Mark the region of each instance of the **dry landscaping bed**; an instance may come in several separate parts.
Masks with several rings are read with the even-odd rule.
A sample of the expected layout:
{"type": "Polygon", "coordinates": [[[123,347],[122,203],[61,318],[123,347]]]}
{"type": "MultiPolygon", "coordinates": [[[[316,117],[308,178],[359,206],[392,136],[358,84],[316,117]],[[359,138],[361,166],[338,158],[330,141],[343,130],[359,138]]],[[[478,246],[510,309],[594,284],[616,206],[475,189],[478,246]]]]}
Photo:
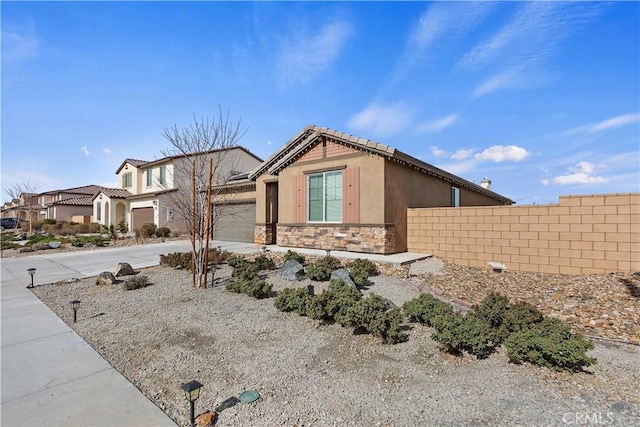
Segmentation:
{"type": "MultiPolygon", "coordinates": [[[[179,425],[188,425],[188,408],[179,386],[193,378],[206,385],[196,405],[198,413],[214,408],[247,389],[257,389],[262,397],[253,404],[239,404],[219,411],[218,426],[317,425],[321,426],[510,425],[566,425],[593,416],[610,425],[634,425],[640,417],[640,346],[599,341],[590,355],[598,358],[598,363],[580,374],[556,373],[536,366],[510,364],[502,350],[484,360],[443,354],[430,336],[431,328],[412,324],[408,342],[386,346],[370,335],[354,335],[352,329],[322,324],[294,314],[276,311],[272,298],[259,300],[226,291],[223,286],[193,290],[189,272],[156,266],[139,273],[148,275],[153,286],[126,292],[120,285],[96,286],[93,279],[36,287],[33,292],[179,425]],[[68,300],[81,299],[78,323],[73,324],[68,300]]],[[[478,270],[444,265],[441,274],[426,274],[418,278],[401,279],[389,276],[374,276],[368,292],[376,292],[399,305],[419,295],[426,286],[440,290],[443,295],[475,301],[490,290],[515,292],[530,277],[508,272],[502,275],[486,274],[478,270]]],[[[275,292],[291,286],[307,286],[312,281],[287,282],[275,271],[267,274],[275,292]]],[[[231,269],[225,265],[215,277],[230,277],[231,269]]],[[[590,303],[593,307],[602,298],[592,289],[590,303]]],[[[581,320],[580,305],[571,311],[581,320]]],[[[327,284],[316,284],[316,292],[327,284]]],[[[539,279],[534,286],[545,286],[539,279]]]]}

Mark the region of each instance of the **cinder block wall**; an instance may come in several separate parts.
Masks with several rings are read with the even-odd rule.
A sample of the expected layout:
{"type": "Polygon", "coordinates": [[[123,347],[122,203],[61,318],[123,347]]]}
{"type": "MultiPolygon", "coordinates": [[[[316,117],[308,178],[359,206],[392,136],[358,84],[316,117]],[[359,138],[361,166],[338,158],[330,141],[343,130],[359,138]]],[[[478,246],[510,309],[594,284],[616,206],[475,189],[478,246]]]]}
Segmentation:
{"type": "Polygon", "coordinates": [[[509,270],[547,273],[584,274],[640,271],[640,193],[561,196],[558,204],[541,205],[445,208],[408,208],[408,252],[429,253],[455,264],[487,268],[490,261],[503,262],[509,270]]]}

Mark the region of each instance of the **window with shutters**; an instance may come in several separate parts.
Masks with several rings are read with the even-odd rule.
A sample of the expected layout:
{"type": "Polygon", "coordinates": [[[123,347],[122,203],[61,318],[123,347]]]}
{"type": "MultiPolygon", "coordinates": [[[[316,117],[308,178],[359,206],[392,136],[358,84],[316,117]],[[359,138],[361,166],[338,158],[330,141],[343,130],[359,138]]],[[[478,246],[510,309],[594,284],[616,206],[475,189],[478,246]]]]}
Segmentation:
{"type": "Polygon", "coordinates": [[[308,222],[315,222],[338,223],[342,222],[343,203],[342,171],[333,171],[307,175],[307,193],[308,197],[307,214],[307,218],[308,222]]]}

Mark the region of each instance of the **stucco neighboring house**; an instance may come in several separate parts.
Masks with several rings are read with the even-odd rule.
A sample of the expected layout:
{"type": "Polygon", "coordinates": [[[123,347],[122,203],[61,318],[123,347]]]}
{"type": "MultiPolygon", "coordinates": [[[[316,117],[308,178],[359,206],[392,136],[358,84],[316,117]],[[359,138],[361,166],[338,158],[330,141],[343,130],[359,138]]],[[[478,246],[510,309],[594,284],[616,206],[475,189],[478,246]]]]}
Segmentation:
{"type": "MultiPolygon", "coordinates": [[[[172,231],[187,232],[184,220],[180,215],[180,210],[175,205],[176,196],[180,194],[183,200],[190,200],[191,182],[190,177],[185,175],[190,169],[190,160],[181,154],[150,161],[134,159],[125,159],[116,171],[121,188],[101,188],[92,196],[94,221],[106,226],[117,225],[124,220],[129,230],[138,230],[146,223],[153,223],[159,227],[169,227],[172,231]]],[[[236,146],[197,154],[198,158],[208,160],[213,159],[215,165],[213,185],[226,183],[232,177],[241,172],[251,171],[263,161],[243,147],[236,146]]],[[[255,221],[255,215],[248,227],[252,229],[255,221]]]]}
{"type": "Polygon", "coordinates": [[[54,219],[57,221],[70,221],[86,223],[90,222],[93,210],[92,202],[91,198],[100,187],[96,185],[87,185],[83,186],[49,191],[38,194],[38,203],[41,208],[38,213],[38,219],[54,219]]]}
{"type": "Polygon", "coordinates": [[[259,244],[277,244],[283,246],[330,249],[383,254],[407,251],[407,208],[432,207],[509,205],[513,201],[488,189],[435,167],[389,146],[327,128],[308,125],[261,165],[252,171],[248,178],[256,181],[256,213],[255,242],[259,244]]]}
{"type": "Polygon", "coordinates": [[[38,193],[22,193],[19,198],[15,198],[10,201],[5,203],[0,209],[0,214],[2,218],[6,218],[10,217],[14,218],[18,218],[23,221],[37,220],[39,211],[44,207],[38,203],[38,193]]]}

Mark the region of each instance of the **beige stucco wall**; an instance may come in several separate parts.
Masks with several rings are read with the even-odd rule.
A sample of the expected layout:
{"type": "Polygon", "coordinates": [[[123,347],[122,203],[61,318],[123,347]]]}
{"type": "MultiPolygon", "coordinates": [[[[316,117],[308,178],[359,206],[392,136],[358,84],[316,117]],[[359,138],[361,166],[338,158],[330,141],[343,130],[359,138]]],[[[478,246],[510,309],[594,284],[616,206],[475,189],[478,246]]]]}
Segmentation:
{"type": "MultiPolygon", "coordinates": [[[[395,246],[397,251],[407,251],[407,208],[434,207],[447,207],[451,205],[451,183],[390,160],[385,160],[385,201],[384,210],[386,223],[395,224],[396,234],[395,246]]],[[[465,188],[459,187],[461,191],[460,196],[461,206],[485,206],[502,205],[500,201],[477,192],[465,188]]]]}
{"type": "MultiPolygon", "coordinates": [[[[278,222],[282,224],[294,224],[294,205],[295,177],[310,171],[318,171],[343,166],[358,167],[360,171],[360,224],[384,224],[384,161],[381,157],[359,153],[332,158],[295,163],[282,170],[279,175],[278,198],[278,222]]],[[[258,200],[262,199],[259,195],[266,194],[263,180],[258,193],[258,200]]],[[[257,212],[262,212],[264,218],[264,206],[257,205],[257,212]]]]}
{"type": "Polygon", "coordinates": [[[73,221],[73,216],[91,216],[93,213],[93,206],[77,206],[59,205],[54,207],[55,213],[55,217],[56,221],[73,221]]]}
{"type": "Polygon", "coordinates": [[[559,204],[543,205],[455,208],[408,209],[408,251],[420,253],[430,253],[457,264],[486,268],[489,261],[503,262],[509,270],[549,273],[576,274],[607,273],[615,271],[628,272],[640,270],[640,193],[559,197],[559,204]]]}

